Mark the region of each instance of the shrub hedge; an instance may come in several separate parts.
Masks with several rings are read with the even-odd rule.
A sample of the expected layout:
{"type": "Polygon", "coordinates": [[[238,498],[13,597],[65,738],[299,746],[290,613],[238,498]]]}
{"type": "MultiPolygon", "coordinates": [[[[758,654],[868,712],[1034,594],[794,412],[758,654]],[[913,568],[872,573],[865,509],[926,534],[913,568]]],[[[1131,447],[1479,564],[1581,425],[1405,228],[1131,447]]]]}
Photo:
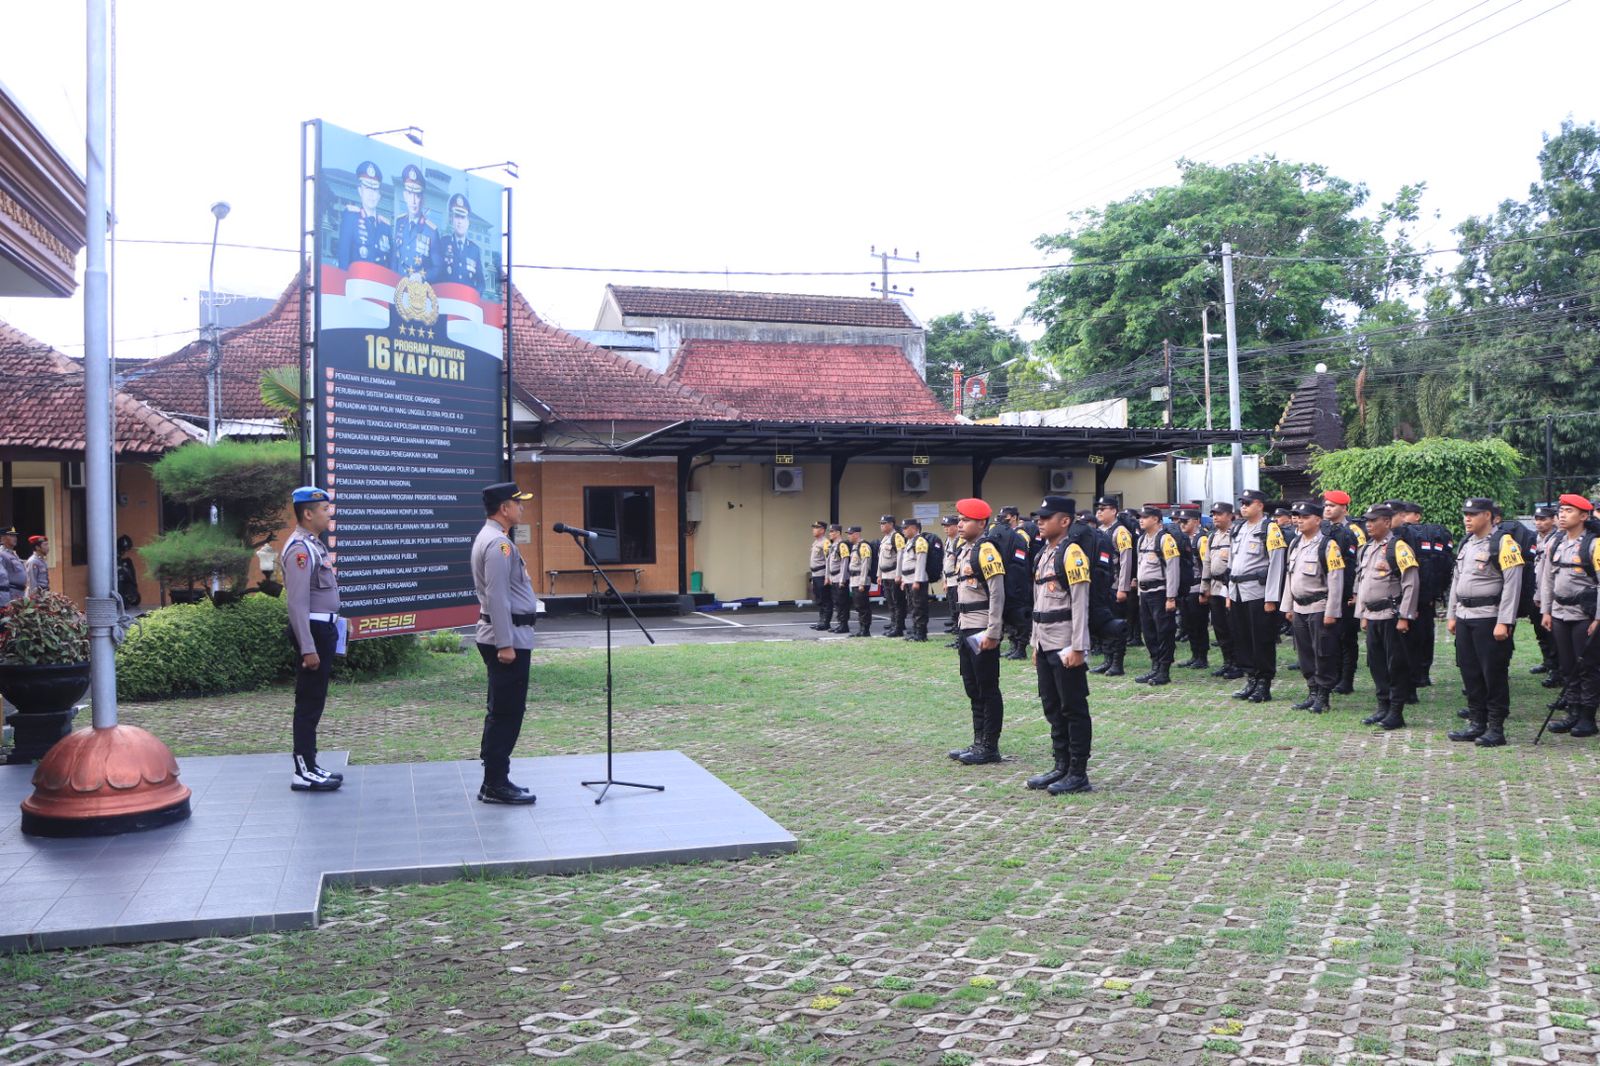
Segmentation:
{"type": "Polygon", "coordinates": [[[1463,536],[1461,506],[1466,497],[1490,497],[1515,514],[1517,482],[1525,460],[1511,445],[1498,438],[1470,441],[1447,438],[1428,438],[1416,443],[1399,442],[1375,448],[1352,448],[1314,455],[1311,465],[1319,490],[1340,489],[1350,493],[1354,507],[1363,508],[1390,498],[1414,501],[1423,508],[1424,521],[1444,524],[1458,540],[1463,536]]]}

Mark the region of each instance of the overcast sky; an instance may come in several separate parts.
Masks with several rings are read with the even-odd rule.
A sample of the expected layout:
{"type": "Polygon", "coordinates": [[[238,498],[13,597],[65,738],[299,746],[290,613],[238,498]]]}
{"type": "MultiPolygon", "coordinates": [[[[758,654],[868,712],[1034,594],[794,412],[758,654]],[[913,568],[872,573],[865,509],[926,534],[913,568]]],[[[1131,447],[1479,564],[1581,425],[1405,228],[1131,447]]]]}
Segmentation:
{"type": "MultiPolygon", "coordinates": [[[[1429,182],[1422,242],[1449,246],[1452,225],[1527,192],[1543,133],[1600,117],[1593,58],[1600,8],[1594,0],[1222,0],[1216,3],[653,3],[236,3],[123,0],[117,11],[117,206],[120,238],[202,242],[202,246],[119,245],[116,279],[118,355],[165,354],[195,336],[215,199],[232,203],[221,240],[285,248],[297,245],[300,122],[315,117],[362,132],[415,123],[426,130],[425,155],[456,167],[516,160],[514,261],[518,264],[717,270],[872,271],[869,245],[919,252],[928,269],[1041,262],[1031,239],[1066,226],[1069,213],[1172,180],[1178,156],[1226,163],[1265,153],[1321,163],[1386,199],[1404,182],[1429,182]]],[[[8,0],[0,78],[74,163],[83,160],[83,11],[77,0],[29,4],[8,0]]],[[[868,295],[871,277],[700,277],[518,270],[512,279],[545,318],[569,328],[592,328],[606,282],[868,295]]],[[[1009,323],[1027,306],[1029,274],[898,277],[920,318],[983,306],[1009,323]]],[[[270,297],[295,273],[294,254],[222,247],[217,258],[217,289],[270,297]]],[[[0,300],[0,317],[74,355],[82,349],[79,301],[0,300]]]]}

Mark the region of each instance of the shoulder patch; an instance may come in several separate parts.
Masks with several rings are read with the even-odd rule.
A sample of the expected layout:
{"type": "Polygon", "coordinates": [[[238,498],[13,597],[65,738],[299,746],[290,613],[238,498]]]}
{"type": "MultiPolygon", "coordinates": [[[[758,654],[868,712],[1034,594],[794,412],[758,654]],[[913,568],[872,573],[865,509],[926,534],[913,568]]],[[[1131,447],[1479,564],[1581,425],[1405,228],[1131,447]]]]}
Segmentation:
{"type": "Polygon", "coordinates": [[[1270,522],[1268,526],[1266,537],[1266,547],[1268,551],[1284,549],[1286,545],[1281,528],[1274,522],[1270,522]]]}
{"type": "Polygon", "coordinates": [[[509,557],[511,553],[511,546],[508,542],[502,541],[500,544],[500,551],[503,556],[509,557]]]}
{"type": "Polygon", "coordinates": [[[913,543],[913,549],[916,554],[926,554],[929,548],[927,540],[919,535],[913,543]]]}
{"type": "Polygon", "coordinates": [[[1005,564],[999,552],[992,543],[986,542],[980,544],[978,551],[978,558],[979,570],[983,578],[987,580],[1004,574],[1005,564]]]}
{"type": "Polygon", "coordinates": [[[1063,567],[1069,585],[1076,585],[1091,581],[1092,573],[1088,559],[1082,548],[1076,544],[1070,544],[1066,547],[1063,559],[1063,567]]]}
{"type": "Polygon", "coordinates": [[[1358,548],[1366,546],[1367,541],[1367,537],[1361,527],[1357,526],[1350,526],[1356,537],[1358,548]]]}
{"type": "Polygon", "coordinates": [[[1501,545],[1498,555],[1498,566],[1501,571],[1514,566],[1523,565],[1525,561],[1519,546],[1510,535],[1501,537],[1501,545]]]}
{"type": "Polygon", "coordinates": [[[865,559],[870,558],[872,553],[870,545],[864,542],[859,545],[857,553],[860,558],[865,559]]]}
{"type": "Polygon", "coordinates": [[[893,536],[893,544],[896,549],[903,549],[905,545],[905,539],[903,534],[896,532],[893,536]]]}
{"type": "Polygon", "coordinates": [[[1341,570],[1345,568],[1344,553],[1336,541],[1328,539],[1325,546],[1325,562],[1327,571],[1341,570]]]}
{"type": "Polygon", "coordinates": [[[1596,537],[1591,548],[1591,564],[1596,573],[1600,573],[1600,537],[1596,537]]]}
{"type": "Polygon", "coordinates": [[[1396,564],[1402,574],[1418,565],[1418,561],[1410,545],[1403,541],[1396,541],[1395,548],[1396,564]]]}
{"type": "Polygon", "coordinates": [[[1165,533],[1160,535],[1164,538],[1161,553],[1163,560],[1171,560],[1179,556],[1180,550],[1176,538],[1169,533],[1165,533]]]}
{"type": "Polygon", "coordinates": [[[1202,561],[1206,559],[1209,551],[1209,538],[1206,534],[1199,537],[1197,548],[1198,556],[1202,561]]]}
{"type": "Polygon", "coordinates": [[[295,560],[297,568],[301,569],[305,569],[309,560],[308,554],[303,551],[295,553],[295,560]]]}
{"type": "Polygon", "coordinates": [[[1115,545],[1119,551],[1128,551],[1132,546],[1132,540],[1131,535],[1125,527],[1119,525],[1116,530],[1115,537],[1115,545]]]}

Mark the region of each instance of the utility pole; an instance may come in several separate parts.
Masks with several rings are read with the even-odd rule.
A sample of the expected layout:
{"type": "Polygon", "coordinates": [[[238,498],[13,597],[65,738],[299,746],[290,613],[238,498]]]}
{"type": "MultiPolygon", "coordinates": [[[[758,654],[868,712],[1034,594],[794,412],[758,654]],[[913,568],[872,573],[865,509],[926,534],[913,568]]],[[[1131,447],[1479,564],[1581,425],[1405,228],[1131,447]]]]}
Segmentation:
{"type": "MultiPolygon", "coordinates": [[[[1236,432],[1242,430],[1238,364],[1235,289],[1233,271],[1231,243],[1223,242],[1222,247],[1223,279],[1225,295],[1225,334],[1227,347],[1229,407],[1229,428],[1236,432]]],[[[1233,486],[1232,490],[1235,499],[1244,491],[1242,445],[1237,439],[1231,446],[1233,486]]]]}
{"type": "MultiPolygon", "coordinates": [[[[1205,428],[1209,431],[1213,429],[1209,341],[1220,336],[1209,333],[1209,304],[1202,307],[1202,339],[1204,386],[1205,428]]],[[[1215,501],[1213,483],[1213,445],[1208,442],[1207,449],[1205,483],[1204,491],[1205,495],[1204,504],[1208,509],[1215,501]]]]}
{"type": "MultiPolygon", "coordinates": [[[[1163,340],[1165,409],[1164,414],[1164,425],[1170,431],[1173,427],[1173,412],[1171,346],[1170,339],[1163,340]]],[[[1169,450],[1167,454],[1167,500],[1176,504],[1178,496],[1175,452],[1169,450]]]]}
{"type": "Polygon", "coordinates": [[[1555,500],[1552,494],[1553,460],[1553,432],[1555,420],[1554,415],[1546,415],[1544,422],[1545,467],[1544,478],[1544,498],[1542,502],[1549,504],[1555,500]]]}
{"type": "Polygon", "coordinates": [[[887,300],[894,296],[913,296],[915,292],[914,286],[902,293],[897,286],[891,287],[889,281],[890,270],[889,263],[896,262],[920,264],[920,251],[916,252],[912,258],[900,257],[897,248],[880,253],[873,244],[868,254],[881,260],[881,283],[872,285],[872,290],[878,292],[882,300],[887,300]]]}

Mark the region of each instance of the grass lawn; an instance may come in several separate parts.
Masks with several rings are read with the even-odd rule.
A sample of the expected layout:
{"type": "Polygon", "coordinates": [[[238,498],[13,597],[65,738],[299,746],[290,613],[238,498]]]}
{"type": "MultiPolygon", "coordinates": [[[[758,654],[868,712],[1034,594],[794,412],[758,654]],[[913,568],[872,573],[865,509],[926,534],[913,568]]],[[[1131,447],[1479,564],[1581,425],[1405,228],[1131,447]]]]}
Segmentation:
{"type": "MultiPolygon", "coordinates": [[[[943,754],[968,739],[968,716],[952,650],[885,640],[654,647],[617,652],[619,749],[676,748],[699,760],[802,839],[798,855],[743,863],[332,892],[318,931],[0,959],[0,1063],[94,1061],[498,1063],[555,1055],[581,1062],[791,1063],[1370,1062],[1600,1062],[1600,746],[1553,735],[1531,747],[1548,695],[1527,672],[1537,650],[1525,628],[1513,674],[1512,747],[1487,751],[1446,741],[1460,695],[1447,638],[1409,730],[1383,736],[1357,724],[1372,709],[1369,677],[1323,717],[1288,710],[1301,691],[1284,668],[1277,702],[1257,707],[1226,698],[1235,685],[1180,670],[1163,690],[1093,678],[1096,793],[1054,800],[1020,785],[1049,758],[1029,665],[1003,663],[1008,716],[1004,765],[964,769],[943,754]]],[[[415,677],[335,688],[322,743],[361,762],[474,758],[481,715],[482,663],[466,655],[434,657],[415,677]]],[[[124,706],[123,720],[152,729],[183,755],[284,750],[290,694],[276,690],[227,698],[124,706]]],[[[536,652],[533,703],[520,754],[592,752],[603,746],[603,652],[536,652]]],[[[576,783],[525,780],[540,793],[576,783]]]]}

